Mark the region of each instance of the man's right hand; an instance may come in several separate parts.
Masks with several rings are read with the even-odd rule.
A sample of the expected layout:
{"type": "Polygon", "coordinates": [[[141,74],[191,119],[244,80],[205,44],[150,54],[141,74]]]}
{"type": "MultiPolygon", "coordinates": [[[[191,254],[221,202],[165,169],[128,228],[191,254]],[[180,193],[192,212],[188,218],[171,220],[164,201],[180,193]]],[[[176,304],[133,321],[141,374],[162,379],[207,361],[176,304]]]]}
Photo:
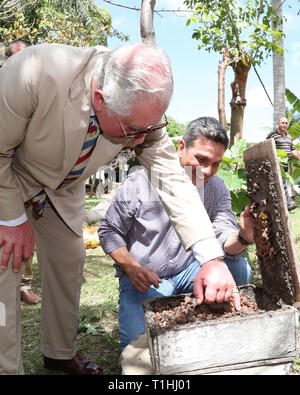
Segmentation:
{"type": "Polygon", "coordinates": [[[28,260],[34,253],[35,241],[34,232],[28,220],[20,225],[13,227],[4,226],[0,226],[0,247],[2,247],[2,256],[0,264],[1,269],[3,270],[7,269],[8,263],[11,255],[13,255],[12,263],[12,267],[13,271],[18,272],[20,269],[22,261],[28,260]]]}
{"type": "Polygon", "coordinates": [[[109,253],[113,259],[128,276],[130,279],[133,287],[138,291],[142,293],[146,293],[152,284],[156,289],[162,281],[153,269],[145,268],[140,265],[133,257],[129,252],[125,246],[113,250],[109,253]]]}
{"type": "Polygon", "coordinates": [[[158,277],[156,273],[153,269],[145,268],[141,266],[134,266],[131,270],[127,272],[127,273],[131,280],[133,287],[137,290],[142,293],[147,293],[148,289],[152,284],[155,288],[158,288],[160,283],[163,281],[158,277]]]}
{"type": "Polygon", "coordinates": [[[224,261],[217,260],[213,260],[203,264],[200,271],[197,274],[194,279],[193,290],[198,304],[202,304],[204,300],[207,304],[216,303],[229,302],[232,296],[236,311],[240,311],[240,297],[238,293],[234,292],[236,288],[236,285],[231,273],[224,261]]]}

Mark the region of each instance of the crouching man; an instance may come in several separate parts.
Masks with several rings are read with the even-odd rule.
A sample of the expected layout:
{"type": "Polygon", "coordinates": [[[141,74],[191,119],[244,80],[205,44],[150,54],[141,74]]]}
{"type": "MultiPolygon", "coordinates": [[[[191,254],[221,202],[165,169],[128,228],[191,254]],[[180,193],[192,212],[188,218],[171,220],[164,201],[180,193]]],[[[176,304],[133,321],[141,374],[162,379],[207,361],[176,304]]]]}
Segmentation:
{"type": "MultiPolygon", "coordinates": [[[[231,208],[230,193],[225,183],[216,174],[228,145],[227,133],[216,119],[208,117],[202,117],[190,122],[178,147],[178,156],[181,164],[190,174],[192,181],[198,188],[199,194],[204,200],[204,205],[211,221],[217,238],[224,252],[224,260],[203,263],[201,267],[194,257],[192,251],[185,251],[176,233],[162,204],[143,170],[131,174],[117,190],[114,198],[99,227],[99,236],[103,250],[113,258],[119,283],[120,296],[119,317],[119,329],[122,350],[135,338],[146,331],[142,303],[143,299],[193,292],[197,297],[199,305],[203,300],[207,303],[228,301],[236,296],[231,292],[226,295],[217,284],[223,279],[218,278],[219,271],[215,270],[215,265],[227,265],[225,276],[232,276],[237,285],[247,284],[251,277],[251,268],[242,254],[253,241],[253,232],[248,206],[241,215],[239,228],[231,208]],[[208,286],[214,282],[214,287],[208,286]]],[[[239,308],[237,301],[234,305],[239,308]]]]}

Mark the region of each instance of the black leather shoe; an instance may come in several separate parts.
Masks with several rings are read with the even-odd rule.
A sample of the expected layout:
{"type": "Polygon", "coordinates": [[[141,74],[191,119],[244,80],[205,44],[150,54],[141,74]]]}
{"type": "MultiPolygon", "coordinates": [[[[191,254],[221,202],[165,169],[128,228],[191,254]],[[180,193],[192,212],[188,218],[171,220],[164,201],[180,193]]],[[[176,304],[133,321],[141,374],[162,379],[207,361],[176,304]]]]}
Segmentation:
{"type": "Polygon", "coordinates": [[[102,368],[91,362],[85,360],[77,353],[72,360],[61,360],[49,358],[45,356],[43,358],[44,362],[44,366],[46,369],[64,372],[70,375],[102,375],[103,373],[102,368]]]}
{"type": "Polygon", "coordinates": [[[298,207],[294,205],[289,207],[288,206],[288,211],[291,211],[297,208],[298,207]]]}

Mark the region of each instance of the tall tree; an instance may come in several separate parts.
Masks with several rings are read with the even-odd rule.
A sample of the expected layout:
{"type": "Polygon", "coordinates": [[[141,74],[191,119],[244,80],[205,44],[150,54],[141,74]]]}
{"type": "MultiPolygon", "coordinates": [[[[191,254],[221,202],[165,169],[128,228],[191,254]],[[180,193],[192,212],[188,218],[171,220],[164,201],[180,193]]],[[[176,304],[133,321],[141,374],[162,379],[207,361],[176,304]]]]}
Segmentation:
{"type": "Polygon", "coordinates": [[[142,0],[141,12],[140,21],[140,29],[141,35],[143,42],[144,42],[151,45],[156,45],[154,27],[153,25],[154,11],[156,0],[142,0]]]}
{"type": "Polygon", "coordinates": [[[219,62],[218,69],[218,106],[219,120],[222,125],[227,132],[227,122],[225,108],[225,78],[226,70],[229,64],[230,58],[228,50],[225,48],[220,52],[222,52],[223,60],[219,62]]]}
{"type": "MultiPolygon", "coordinates": [[[[285,68],[284,45],[283,34],[280,38],[274,37],[278,44],[282,50],[281,52],[273,51],[273,89],[274,93],[273,100],[274,109],[273,118],[273,128],[276,129],[278,122],[281,117],[285,116],[286,105],[285,84],[285,68]]],[[[282,7],[282,0],[271,0],[271,4],[273,8],[274,12],[274,17],[272,23],[273,30],[275,30],[281,33],[283,32],[282,7]]]]}
{"type": "Polygon", "coordinates": [[[231,85],[232,94],[231,107],[231,119],[230,142],[232,146],[235,136],[242,138],[244,111],[246,104],[246,87],[248,75],[251,66],[259,65],[265,57],[271,55],[275,51],[283,52],[277,41],[273,40],[273,34],[280,39],[281,33],[277,31],[273,31],[271,25],[271,20],[274,12],[268,0],[246,0],[242,1],[234,0],[216,0],[212,1],[204,0],[185,0],[184,2],[188,8],[193,10],[193,14],[188,20],[188,24],[193,23],[197,24],[192,37],[200,42],[198,49],[203,48],[208,51],[213,51],[221,53],[225,51],[229,52],[229,64],[232,68],[234,72],[234,80],[231,85]]]}

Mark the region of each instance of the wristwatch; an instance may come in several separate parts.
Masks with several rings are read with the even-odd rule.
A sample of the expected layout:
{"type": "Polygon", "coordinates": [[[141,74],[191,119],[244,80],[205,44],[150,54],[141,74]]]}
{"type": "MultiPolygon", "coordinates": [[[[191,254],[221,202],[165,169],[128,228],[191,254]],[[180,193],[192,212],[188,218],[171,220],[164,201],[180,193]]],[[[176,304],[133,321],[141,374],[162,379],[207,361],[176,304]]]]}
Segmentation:
{"type": "Polygon", "coordinates": [[[251,245],[252,244],[254,243],[252,242],[250,242],[246,240],[240,235],[240,231],[239,230],[237,237],[239,242],[244,245],[247,246],[251,245]]]}

